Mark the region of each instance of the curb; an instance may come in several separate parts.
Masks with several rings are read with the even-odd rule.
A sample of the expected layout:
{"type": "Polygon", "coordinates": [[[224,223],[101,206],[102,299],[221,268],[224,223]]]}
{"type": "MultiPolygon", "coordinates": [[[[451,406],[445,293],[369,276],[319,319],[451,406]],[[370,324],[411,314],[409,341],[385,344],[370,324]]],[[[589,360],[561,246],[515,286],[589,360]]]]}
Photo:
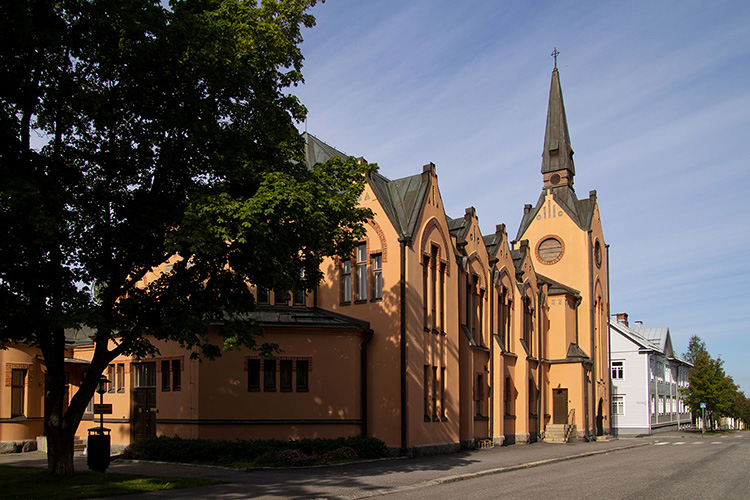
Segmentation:
{"type": "Polygon", "coordinates": [[[640,447],[652,445],[652,443],[640,443],[603,450],[599,450],[530,462],[463,474],[430,480],[424,482],[371,493],[363,496],[341,497],[339,498],[358,499],[372,498],[402,492],[410,491],[425,487],[441,485],[508,472],[536,467],[582,458],[640,447]]]}

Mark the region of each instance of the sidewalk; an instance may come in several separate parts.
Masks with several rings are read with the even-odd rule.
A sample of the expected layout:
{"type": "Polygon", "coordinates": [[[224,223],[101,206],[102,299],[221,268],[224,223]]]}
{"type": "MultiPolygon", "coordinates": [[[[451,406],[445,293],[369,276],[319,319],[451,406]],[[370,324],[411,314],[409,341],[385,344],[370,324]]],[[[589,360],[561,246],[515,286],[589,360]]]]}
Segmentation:
{"type": "MultiPolygon", "coordinates": [[[[666,433],[644,438],[623,438],[618,440],[561,444],[537,443],[463,452],[455,454],[415,458],[398,458],[330,466],[277,469],[238,470],[225,468],[114,460],[107,472],[159,476],[198,476],[223,481],[227,484],[190,489],[189,496],[193,498],[220,499],[235,498],[338,498],[354,499],[366,498],[390,492],[408,490],[441,483],[535,466],[647,445],[672,433],[666,433]]],[[[20,454],[0,455],[0,465],[35,466],[46,467],[46,455],[42,451],[20,454]]],[[[157,494],[116,497],[120,499],[185,498],[186,490],[174,490],[157,494]]],[[[76,470],[86,470],[85,457],[75,457],[76,470]]]]}

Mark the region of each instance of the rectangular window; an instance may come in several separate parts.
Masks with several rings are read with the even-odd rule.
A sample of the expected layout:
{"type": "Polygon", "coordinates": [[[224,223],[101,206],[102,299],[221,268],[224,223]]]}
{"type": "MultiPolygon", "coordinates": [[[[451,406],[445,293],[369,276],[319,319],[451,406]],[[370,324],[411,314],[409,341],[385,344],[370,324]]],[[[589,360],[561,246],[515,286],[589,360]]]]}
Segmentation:
{"type": "Polygon", "coordinates": [[[293,305],[305,305],[305,291],[300,289],[294,291],[293,296],[293,305]]]}
{"type": "Polygon", "coordinates": [[[431,308],[430,313],[432,317],[432,330],[437,333],[437,280],[438,264],[437,260],[438,256],[438,248],[433,245],[431,252],[431,261],[430,270],[431,274],[430,285],[430,294],[431,308]]]}
{"type": "Polygon", "coordinates": [[[256,392],[260,391],[260,359],[248,359],[248,392],[256,392]]]}
{"type": "Polygon", "coordinates": [[[342,262],[342,302],[347,303],[351,302],[352,288],[351,264],[351,260],[347,259],[342,262]]]}
{"type": "Polygon", "coordinates": [[[506,376],[505,378],[504,397],[504,414],[508,416],[512,414],[511,409],[510,403],[511,391],[511,381],[510,377],[506,376]]]}
{"type": "Polygon", "coordinates": [[[25,388],[27,371],[23,369],[11,369],[11,418],[17,417],[25,415],[25,388]]]}
{"type": "Polygon", "coordinates": [[[169,360],[165,360],[161,362],[162,382],[162,391],[171,391],[170,380],[170,364],[169,360]]]}
{"type": "Polygon", "coordinates": [[[383,296],[383,288],[382,265],[382,254],[377,254],[372,257],[373,275],[373,299],[381,299],[383,296]]]}
{"type": "Polygon", "coordinates": [[[271,392],[276,391],[276,360],[270,359],[264,359],[264,391],[271,392]]]}
{"type": "Polygon", "coordinates": [[[308,392],[309,388],[309,360],[296,360],[296,392],[308,392]]]}
{"type": "Polygon", "coordinates": [[[107,379],[108,379],[110,383],[108,385],[109,389],[108,390],[109,393],[113,393],[116,391],[115,378],[115,366],[114,364],[110,364],[109,366],[108,364],[107,375],[107,379]]]}
{"type": "Polygon", "coordinates": [[[507,342],[505,346],[509,352],[514,352],[513,350],[511,330],[512,316],[512,301],[508,298],[506,309],[506,327],[505,338],[507,342]]]}
{"type": "Polygon", "coordinates": [[[611,370],[612,372],[612,379],[623,379],[623,361],[613,361],[611,370]]]}
{"type": "Polygon", "coordinates": [[[280,392],[292,392],[292,378],[293,360],[279,360],[280,370],[280,392]]]}
{"type": "Polygon", "coordinates": [[[268,288],[258,287],[257,290],[257,303],[260,304],[269,304],[269,290],[268,288]]]}
{"type": "Polygon", "coordinates": [[[431,389],[432,393],[432,420],[436,422],[439,421],[437,413],[437,372],[438,368],[434,365],[432,368],[432,385],[431,389]]]}
{"type": "Polygon", "coordinates": [[[625,415],[624,400],[624,396],[620,395],[613,395],[612,398],[614,415],[625,415]]]}
{"type": "Polygon", "coordinates": [[[440,290],[439,305],[440,331],[445,332],[444,314],[445,308],[445,278],[446,268],[445,264],[441,264],[440,269],[440,290]]]}
{"type": "Polygon", "coordinates": [[[175,359],[171,361],[172,365],[172,391],[181,391],[181,359],[175,359]]]}
{"type": "Polygon", "coordinates": [[[274,305],[288,305],[289,301],[289,293],[285,290],[274,290],[274,305]]]}
{"type": "Polygon", "coordinates": [[[444,422],[447,419],[446,414],[446,368],[442,366],[440,376],[440,410],[441,418],[444,422]]]}
{"type": "Polygon", "coordinates": [[[367,300],[367,247],[366,243],[362,243],[357,248],[357,300],[367,300]]]}
{"type": "Polygon", "coordinates": [[[423,376],[423,406],[424,422],[431,422],[429,407],[429,387],[430,365],[424,365],[423,376]]]}
{"type": "Polygon", "coordinates": [[[155,363],[140,363],[134,365],[135,369],[135,387],[156,387],[156,373],[155,363]]]}
{"type": "Polygon", "coordinates": [[[505,287],[501,287],[501,288],[498,300],[498,332],[504,347],[506,350],[510,351],[508,340],[506,336],[506,323],[508,319],[506,308],[506,291],[505,287]]]}
{"type": "Polygon", "coordinates": [[[477,328],[478,342],[480,346],[485,346],[483,334],[483,314],[484,292],[481,290],[477,290],[476,298],[477,304],[477,328]]]}
{"type": "Polygon", "coordinates": [[[117,392],[120,393],[125,393],[125,365],[122,363],[118,363],[116,366],[116,370],[117,392]]]}
{"type": "Polygon", "coordinates": [[[422,300],[423,304],[423,328],[425,331],[429,329],[428,316],[429,301],[428,290],[428,284],[429,262],[429,256],[424,256],[423,259],[423,296],[422,300]]]}
{"type": "Polygon", "coordinates": [[[483,374],[476,374],[475,397],[475,416],[482,416],[482,401],[484,397],[484,381],[483,383],[484,378],[483,374]]]}

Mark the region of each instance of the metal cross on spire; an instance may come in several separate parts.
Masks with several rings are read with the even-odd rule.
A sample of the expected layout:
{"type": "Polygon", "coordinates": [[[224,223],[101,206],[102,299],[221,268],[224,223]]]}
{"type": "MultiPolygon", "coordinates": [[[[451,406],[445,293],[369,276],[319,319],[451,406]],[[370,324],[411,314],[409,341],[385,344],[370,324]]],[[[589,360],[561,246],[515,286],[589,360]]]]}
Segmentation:
{"type": "Polygon", "coordinates": [[[554,69],[557,69],[557,57],[560,53],[555,47],[552,53],[550,55],[554,57],[554,69]]]}

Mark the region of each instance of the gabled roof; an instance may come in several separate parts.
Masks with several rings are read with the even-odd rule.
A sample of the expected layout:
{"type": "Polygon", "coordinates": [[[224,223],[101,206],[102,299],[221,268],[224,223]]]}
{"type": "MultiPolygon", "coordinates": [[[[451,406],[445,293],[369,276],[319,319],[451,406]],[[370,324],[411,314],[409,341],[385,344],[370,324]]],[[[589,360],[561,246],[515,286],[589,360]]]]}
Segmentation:
{"type": "Polygon", "coordinates": [[[684,364],[692,366],[692,364],[676,355],[673,349],[669,327],[644,328],[640,322],[636,322],[632,328],[620,322],[613,316],[609,323],[610,329],[617,332],[634,343],[641,349],[655,352],[661,354],[667,358],[676,360],[684,364]]]}
{"type": "Polygon", "coordinates": [[[337,157],[343,159],[347,159],[348,155],[327,144],[308,132],[304,132],[302,135],[305,141],[305,159],[307,167],[311,167],[319,163],[324,163],[333,157],[337,157]]]}
{"type": "Polygon", "coordinates": [[[652,351],[657,350],[653,344],[625,325],[615,320],[610,322],[610,328],[614,330],[638,346],[639,349],[652,351]]]}
{"type": "Polygon", "coordinates": [[[369,176],[370,184],[386,214],[401,237],[412,239],[430,184],[430,176],[428,171],[419,174],[394,180],[389,179],[378,173],[374,173],[369,176]]]}

